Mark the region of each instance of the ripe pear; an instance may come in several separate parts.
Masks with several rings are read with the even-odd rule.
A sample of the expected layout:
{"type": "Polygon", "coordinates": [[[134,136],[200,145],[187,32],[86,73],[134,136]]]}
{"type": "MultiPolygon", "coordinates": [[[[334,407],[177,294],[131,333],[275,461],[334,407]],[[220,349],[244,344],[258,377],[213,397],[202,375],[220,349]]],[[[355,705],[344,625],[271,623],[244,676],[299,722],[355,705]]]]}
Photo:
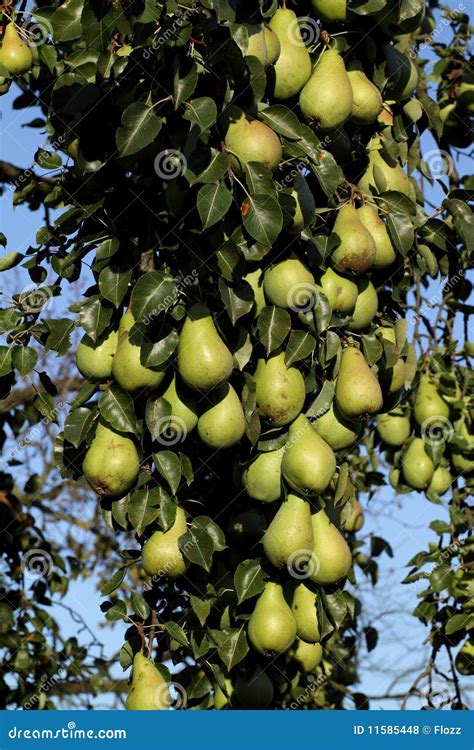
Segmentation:
{"type": "Polygon", "coordinates": [[[148,659],[141,653],[137,653],[134,658],[133,665],[132,681],[130,690],[127,698],[126,705],[126,710],[168,710],[170,703],[170,696],[167,682],[156,667],[153,662],[148,659]]]}
{"type": "Polygon", "coordinates": [[[221,689],[219,685],[216,685],[214,693],[214,708],[217,710],[222,710],[228,706],[229,702],[232,697],[234,690],[233,684],[230,679],[226,678],[224,680],[227,692],[227,696],[221,689]]]}
{"type": "Polygon", "coordinates": [[[280,41],[276,33],[269,26],[265,25],[263,26],[265,41],[267,52],[267,65],[273,64],[277,61],[280,55],[281,51],[281,46],[280,41]]]}
{"type": "Polygon", "coordinates": [[[338,451],[349,447],[359,438],[362,430],[362,426],[360,422],[351,422],[344,417],[334,403],[331,403],[329,410],[324,414],[311,423],[313,428],[334,451],[338,451]]]}
{"type": "Polygon", "coordinates": [[[294,259],[288,259],[270,268],[265,273],[263,286],[266,297],[270,303],[286,309],[294,309],[307,306],[315,291],[315,280],[313,275],[300,260],[294,259]]]}
{"type": "Polygon", "coordinates": [[[440,421],[447,420],[450,414],[450,410],[448,405],[441,396],[438,391],[436,384],[432,382],[429,376],[425,375],[420,380],[416,394],[414,406],[414,413],[415,419],[421,427],[426,420],[431,420],[435,421],[437,417],[440,421]]]}
{"type": "Polygon", "coordinates": [[[311,0],[311,4],[316,16],[322,20],[330,23],[338,21],[347,21],[347,0],[311,0]]]}
{"type": "Polygon", "coordinates": [[[22,41],[13,21],[10,21],[5,28],[0,50],[0,63],[13,75],[21,75],[29,71],[33,64],[33,56],[30,47],[22,41]]]}
{"type": "Polygon", "coordinates": [[[310,423],[304,415],[300,415],[290,426],[288,440],[282,462],[282,473],[285,480],[294,490],[300,493],[310,492],[315,493],[321,493],[326,489],[335,474],[336,466],[336,459],[332,449],[312,428],[310,423]]]}
{"type": "Polygon", "coordinates": [[[225,133],[224,143],[229,153],[232,165],[238,172],[243,172],[245,165],[249,162],[260,162],[272,170],[276,169],[282,159],[282,146],[278,135],[268,126],[257,119],[250,118],[237,107],[230,106],[223,117],[225,133]]]}
{"type": "Polygon", "coordinates": [[[186,562],[179,548],[178,543],[179,538],[187,532],[186,517],[183,508],[177,507],[175,519],[173,525],[166,531],[157,531],[153,533],[149,540],[145,542],[142,552],[142,565],[148,575],[153,576],[165,576],[174,579],[183,574],[186,570],[186,562]]]}
{"type": "Polygon", "coordinates": [[[377,378],[368,365],[362,352],[354,347],[348,347],[343,351],[335,389],[335,396],[336,404],[345,417],[352,419],[357,419],[366,415],[376,414],[383,407],[383,398],[381,389],[377,378]]]}
{"type": "Polygon", "coordinates": [[[451,449],[451,456],[453,465],[455,469],[459,472],[468,474],[474,471],[474,458],[469,457],[472,455],[466,451],[464,451],[454,445],[451,449]]]}
{"type": "Polygon", "coordinates": [[[256,385],[256,401],[259,408],[259,413],[274,426],[283,426],[294,420],[302,410],[305,399],[305,385],[303,376],[296,367],[286,367],[284,351],[277,350],[266,360],[262,359],[258,360],[254,378],[256,385]]]}
{"type": "Polygon", "coordinates": [[[447,492],[454,480],[452,475],[449,470],[444,467],[439,466],[435,470],[430,484],[428,490],[435,492],[437,495],[441,496],[447,492]]]}
{"type": "Polygon", "coordinates": [[[351,84],[345,67],[343,59],[335,48],[324,51],[312,72],[311,76],[301,92],[299,100],[299,106],[304,117],[308,120],[316,120],[319,127],[323,129],[337,128],[341,125],[351,116],[353,103],[353,96],[351,84]]]}
{"type": "Polygon", "coordinates": [[[294,184],[291,195],[297,204],[292,215],[292,222],[288,229],[291,233],[300,233],[310,222],[314,216],[315,206],[315,201],[312,192],[303,176],[297,175],[294,180],[294,184]]]}
{"type": "Polygon", "coordinates": [[[315,593],[303,583],[300,583],[295,590],[292,603],[292,610],[296,621],[297,629],[297,636],[303,641],[310,643],[316,643],[320,641],[320,635],[319,624],[316,607],[318,595],[315,593]]]}
{"type": "Polygon", "coordinates": [[[178,345],[178,371],[185,384],[194,389],[205,392],[209,391],[227,381],[232,373],[233,365],[232,355],[218,333],[209,310],[204,304],[193,305],[189,311],[181,332],[178,345]]]}
{"type": "Polygon", "coordinates": [[[384,49],[386,58],[386,73],[388,80],[386,88],[387,98],[398,102],[406,100],[412,96],[418,84],[418,74],[417,69],[413,61],[405,54],[392,45],[387,45],[384,49]]]}
{"type": "Polygon", "coordinates": [[[386,413],[379,416],[377,422],[377,431],[380,437],[386,444],[394,447],[398,447],[404,444],[410,435],[411,431],[410,419],[402,412],[398,410],[394,410],[386,413]]]}
{"type": "Polygon", "coordinates": [[[368,146],[369,163],[357,186],[361,191],[367,194],[377,194],[378,192],[393,191],[397,191],[406,195],[415,202],[416,198],[416,193],[409,177],[397,160],[393,159],[386,154],[382,155],[380,152],[381,146],[380,138],[374,136],[368,146]]]}
{"type": "Polygon", "coordinates": [[[320,643],[308,643],[300,639],[297,639],[296,648],[294,652],[294,658],[305,672],[312,672],[321,663],[323,656],[323,649],[320,643]]]}
{"type": "Polygon", "coordinates": [[[281,585],[273,582],[267,582],[263,592],[258,599],[254,610],[248,622],[248,634],[250,642],[259,653],[267,655],[279,654],[285,652],[292,644],[296,637],[296,622],[292,612],[285,600],[281,585]]]}
{"type": "Polygon", "coordinates": [[[153,388],[160,384],[165,375],[165,369],[156,370],[143,366],[140,359],[141,348],[134,344],[130,343],[129,338],[130,331],[135,324],[135,319],[130,309],[121,318],[119,327],[117,348],[113,359],[112,368],[112,374],[117,383],[125,390],[130,391],[134,391],[143,388],[153,388]]]}
{"type": "Polygon", "coordinates": [[[364,523],[364,516],[363,512],[362,507],[358,499],[354,495],[352,505],[352,509],[350,514],[347,518],[344,524],[345,530],[349,532],[357,532],[363,527],[364,523]]]}
{"type": "Polygon", "coordinates": [[[333,311],[346,315],[353,311],[358,297],[358,287],[354,282],[338,274],[329,267],[322,276],[320,281],[323,291],[329,302],[333,311]]]}
{"type": "Polygon", "coordinates": [[[379,216],[377,209],[369,204],[365,204],[358,209],[358,215],[362,223],[372,236],[375,244],[375,259],[372,267],[377,269],[386,268],[393,264],[396,258],[396,253],[384,222],[379,216]]]}
{"type": "Polygon", "coordinates": [[[293,562],[298,565],[304,564],[305,559],[309,559],[313,543],[313,538],[311,522],[311,512],[309,504],[301,498],[290,493],[287,498],[281,505],[263,537],[263,545],[266,556],[274,566],[281,567],[289,565],[293,562]]]}
{"type": "Polygon", "coordinates": [[[171,411],[169,427],[177,433],[182,434],[184,430],[188,435],[195,428],[198,422],[197,404],[195,399],[185,388],[176,375],[175,375],[162,397],[171,405],[171,411]]]}
{"type": "Polygon", "coordinates": [[[266,673],[258,669],[253,675],[247,676],[241,673],[237,676],[235,687],[235,695],[240,705],[245,709],[265,709],[272,703],[274,691],[272,682],[266,673]]]}
{"type": "Polygon", "coordinates": [[[100,422],[93,440],[84,458],[82,467],[85,477],[96,493],[102,496],[113,496],[125,494],[132,486],[138,477],[140,466],[140,458],[134,442],[130,439],[110,428],[104,423],[100,422]]]}
{"type": "Polygon", "coordinates": [[[267,66],[267,50],[264,31],[263,24],[245,24],[248,36],[248,44],[246,52],[246,56],[254,56],[260,61],[263,66],[267,66]]]}
{"type": "Polygon", "coordinates": [[[403,457],[402,466],[402,470],[404,478],[407,484],[415,489],[426,489],[431,483],[434,473],[435,468],[433,462],[426,452],[424,442],[421,438],[414,438],[408,447],[403,457]]]}
{"type": "Polygon", "coordinates": [[[312,515],[312,520],[314,540],[313,554],[309,564],[310,580],[324,585],[336,583],[347,576],[352,566],[352,556],[351,551],[345,539],[337,528],[331,521],[324,510],[320,511],[312,515]]]}
{"type": "Polygon", "coordinates": [[[231,447],[240,441],[244,434],[246,425],[244,412],[239,398],[233,387],[227,383],[215,390],[211,395],[211,406],[199,417],[197,428],[199,437],[206,446],[215,450],[231,447]]]}
{"type": "Polygon", "coordinates": [[[254,294],[254,307],[255,315],[259,314],[266,304],[263,286],[263,275],[261,269],[259,268],[246,274],[243,278],[251,287],[254,294]]]}
{"type": "Polygon", "coordinates": [[[270,30],[274,32],[280,42],[280,53],[274,64],[274,98],[281,100],[286,100],[296,95],[302,88],[308,80],[311,74],[311,59],[303,40],[299,29],[297,16],[294,12],[286,8],[278,8],[269,22],[270,30]]]}
{"type": "Polygon", "coordinates": [[[102,336],[95,342],[86,334],[83,336],[76,353],[76,364],[79,371],[85,378],[96,381],[106,380],[112,376],[112,370],[113,358],[117,347],[118,337],[118,331],[114,330],[109,333],[102,336]]]}
{"type": "Polygon", "coordinates": [[[374,263],[376,252],[375,243],[373,237],[360,220],[358,212],[352,204],[344,204],[338,212],[333,231],[340,238],[340,245],[333,251],[332,259],[337,270],[355,275],[360,275],[369,269],[374,263]]]}
{"type": "Polygon", "coordinates": [[[383,101],[381,93],[375,84],[366,76],[360,63],[354,61],[348,67],[348,76],[351,84],[353,95],[353,101],[351,119],[356,124],[368,125],[375,122],[383,107],[383,101]]]}
{"type": "Polygon", "coordinates": [[[378,305],[378,296],[374,286],[368,278],[364,277],[356,280],[358,291],[358,295],[353,314],[347,327],[350,331],[354,332],[362,330],[369,326],[377,313],[378,305]]]}
{"type": "MultiPolygon", "coordinates": [[[[395,393],[403,387],[406,375],[406,368],[404,360],[399,358],[394,365],[387,367],[383,362],[379,367],[379,380],[385,393],[391,394],[395,393]]],[[[396,333],[394,327],[378,327],[375,332],[381,335],[387,341],[396,344],[396,333]]]]}
{"type": "Polygon", "coordinates": [[[280,498],[281,494],[281,464],[284,451],[284,447],[276,450],[262,453],[245,469],[242,477],[245,490],[249,497],[267,503],[273,502],[280,498]]]}

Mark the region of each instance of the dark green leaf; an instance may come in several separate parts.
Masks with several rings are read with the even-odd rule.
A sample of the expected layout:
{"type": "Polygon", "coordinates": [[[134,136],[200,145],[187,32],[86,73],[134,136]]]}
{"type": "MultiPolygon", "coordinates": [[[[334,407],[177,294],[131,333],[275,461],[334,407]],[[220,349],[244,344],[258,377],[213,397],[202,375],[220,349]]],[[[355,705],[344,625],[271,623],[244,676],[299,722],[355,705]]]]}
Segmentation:
{"type": "Polygon", "coordinates": [[[35,367],[38,361],[38,354],[32,347],[24,346],[14,346],[12,353],[12,362],[14,366],[22,376],[29,374],[35,367]]]}
{"type": "Polygon", "coordinates": [[[171,451],[165,450],[154,454],[153,455],[153,459],[157,469],[160,474],[168,483],[173,494],[175,494],[179,486],[181,478],[181,461],[177,454],[171,451]]]}
{"type": "Polygon", "coordinates": [[[132,275],[132,269],[122,266],[112,266],[105,267],[100,273],[99,278],[99,288],[103,297],[111,302],[118,309],[128,288],[132,275]]]}
{"type": "Polygon", "coordinates": [[[142,102],[133,102],[124,111],[121,119],[122,125],[118,129],[116,133],[116,142],[120,156],[128,156],[134,154],[143,149],[155,139],[161,129],[162,121],[157,115],[152,106],[142,102]]]}
{"type": "Polygon", "coordinates": [[[134,408],[134,404],[133,399],[129,393],[123,390],[118,386],[113,386],[102,394],[98,402],[99,410],[102,416],[112,427],[120,432],[127,432],[136,434],[137,428],[137,423],[134,408]]]}
{"type": "Polygon", "coordinates": [[[201,221],[203,230],[207,229],[221,220],[230,208],[232,201],[232,195],[222,182],[215,184],[206,184],[199,190],[197,198],[197,207],[201,221]]]}
{"type": "Polygon", "coordinates": [[[163,272],[152,271],[143,275],[137,282],[133,289],[131,301],[132,305],[132,311],[136,321],[151,317],[157,316],[167,310],[177,301],[178,293],[175,280],[163,272]]]}
{"type": "Polygon", "coordinates": [[[266,245],[271,245],[280,233],[283,225],[283,215],[279,204],[277,200],[265,194],[256,194],[245,199],[242,210],[244,226],[249,233],[256,241],[266,245]]]}
{"type": "Polygon", "coordinates": [[[260,594],[263,590],[265,583],[266,575],[262,568],[259,560],[246,560],[239,564],[234,575],[234,584],[238,599],[239,604],[249,598],[260,594]]]}
{"type": "Polygon", "coordinates": [[[281,346],[291,328],[291,319],[289,313],[281,308],[274,306],[268,306],[263,309],[258,318],[258,328],[260,340],[265,348],[268,356],[274,350],[281,346]]]}
{"type": "Polygon", "coordinates": [[[70,411],[66,419],[64,429],[64,438],[77,449],[86,439],[94,420],[94,410],[85,407],[81,407],[70,411]]]}

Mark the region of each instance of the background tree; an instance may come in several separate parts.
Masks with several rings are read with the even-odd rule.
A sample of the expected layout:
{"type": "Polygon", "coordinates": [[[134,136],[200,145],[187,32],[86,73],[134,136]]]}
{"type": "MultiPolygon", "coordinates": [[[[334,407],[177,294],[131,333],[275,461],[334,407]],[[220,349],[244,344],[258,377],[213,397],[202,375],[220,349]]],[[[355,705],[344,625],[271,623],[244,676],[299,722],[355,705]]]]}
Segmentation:
{"type": "Polygon", "coordinates": [[[372,537],[369,556],[361,551],[357,500],[388,481],[397,492],[424,491],[431,502],[448,504],[450,521],[431,524],[438,541],[412,559],[407,585],[426,581],[415,615],[428,625],[431,656],[411,689],[433,701],[432,677],[445,678],[454,689],[453,709],[464,707],[459,675],[472,674],[472,516],[467,501],[473,468],[472,391],[469,367],[469,260],[472,220],[467,204],[471,179],[457,174],[453,153],[468,146],[473,84],[467,65],[468,19],[464,12],[412,0],[327,3],[314,0],[311,15],[303,4],[153,3],[96,5],[78,0],[33,9],[5,7],[1,70],[3,91],[19,86],[15,108],[41,107],[31,126],[44,129],[48,140],[35,154],[36,170],[0,164],[2,182],[14,186],[14,202],[45,210],[36,246],[3,255],[0,267],[9,278],[20,263],[33,283],[17,291],[0,313],[5,342],[0,348],[3,435],[18,435],[64,423],[53,453],[65,484],[54,483],[47,443],[42,477],[34,466],[25,488],[14,484],[11,474],[19,458],[6,453],[2,481],[5,580],[0,607],[2,648],[12,673],[2,686],[5,706],[52,707],[55,683],[78,692],[85,677],[91,692],[111,688],[98,640],[80,623],[81,639],[62,639],[46,608],[72,578],[102,566],[105,618],[126,625],[120,663],[127,670],[137,652],[172,665],[175,707],[271,707],[314,708],[367,707],[370,700],[355,689],[360,638],[374,649],[378,635],[374,625],[361,625],[361,603],[344,582],[377,581],[377,556],[390,552],[390,540],[372,537]],[[54,521],[84,527],[77,503],[85,496],[84,473],[98,495],[97,512],[84,523],[93,532],[79,544],[73,531],[60,539],[47,522],[54,501],[54,521]],[[430,184],[440,176],[450,183],[441,205],[430,205],[430,184]],[[85,380],[79,380],[70,360],[77,328],[85,333],[76,360],[85,380]],[[55,319],[49,302],[67,293],[70,314],[55,319]],[[454,38],[449,48],[436,43],[438,23],[450,24],[454,38]],[[312,625],[308,635],[294,604],[299,591],[312,625]],[[429,297],[429,279],[445,278],[442,298],[429,297]],[[437,149],[422,153],[419,139],[430,132],[437,149]],[[453,339],[456,316],[464,320],[465,342],[453,339]],[[119,549],[122,565],[115,571],[108,556],[119,549]],[[449,675],[437,666],[442,653],[448,654],[449,675]],[[14,386],[18,376],[30,378],[30,388],[14,386]],[[99,517],[109,531],[96,533],[99,517]],[[298,518],[303,532],[289,533],[298,518]],[[37,570],[35,586],[24,585],[37,570]],[[52,352],[64,365],[51,365],[52,352]]]}

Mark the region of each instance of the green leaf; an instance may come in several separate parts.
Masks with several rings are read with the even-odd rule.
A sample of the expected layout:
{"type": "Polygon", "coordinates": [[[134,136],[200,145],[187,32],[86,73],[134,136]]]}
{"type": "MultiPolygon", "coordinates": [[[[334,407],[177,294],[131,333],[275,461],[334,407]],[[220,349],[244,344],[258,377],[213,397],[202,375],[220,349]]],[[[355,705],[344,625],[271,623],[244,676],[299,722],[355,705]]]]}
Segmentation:
{"type": "Polygon", "coordinates": [[[171,451],[165,450],[154,454],[153,455],[153,460],[160,475],[166,480],[170,487],[173,494],[175,494],[179,486],[181,478],[181,461],[177,454],[171,451]]]}
{"type": "Polygon", "coordinates": [[[321,151],[317,160],[311,162],[311,168],[318,180],[322,189],[328,197],[332,196],[343,178],[343,175],[334,158],[328,151],[321,151]]]}
{"type": "Polygon", "coordinates": [[[200,182],[205,183],[214,183],[219,181],[226,173],[229,170],[230,164],[228,156],[222,152],[215,149],[211,149],[211,158],[209,163],[206,168],[191,181],[191,184],[195,184],[200,182]]]}
{"type": "Polygon", "coordinates": [[[180,105],[181,104],[189,99],[192,95],[196,87],[198,78],[197,66],[195,62],[193,61],[188,72],[184,75],[181,75],[180,69],[176,70],[173,81],[174,89],[175,109],[177,110],[180,105]]]}
{"type": "Polygon", "coordinates": [[[222,551],[227,548],[224,534],[220,527],[210,518],[206,516],[198,516],[193,519],[193,525],[194,527],[203,529],[211,538],[213,542],[215,551],[222,551]]]}
{"type": "Polygon", "coordinates": [[[150,433],[152,440],[156,440],[161,433],[166,430],[169,423],[168,417],[171,415],[171,406],[163,397],[150,397],[147,402],[145,410],[145,421],[147,428],[150,433]]]}
{"type": "Polygon", "coordinates": [[[474,615],[467,613],[460,613],[462,614],[457,614],[451,617],[446,624],[445,629],[446,634],[449,635],[462,629],[471,630],[474,626],[474,615]]]}
{"type": "Polygon", "coordinates": [[[143,595],[136,592],[132,592],[131,597],[131,606],[134,613],[139,617],[144,620],[148,618],[150,614],[150,608],[145,599],[143,595]]]}
{"type": "Polygon", "coordinates": [[[163,272],[153,271],[144,274],[138,281],[133,288],[131,300],[132,312],[137,322],[145,318],[151,318],[164,312],[176,302],[178,297],[178,292],[175,280],[163,272]]]}
{"type": "Polygon", "coordinates": [[[211,611],[212,604],[210,600],[200,598],[191,594],[190,599],[190,603],[193,611],[202,626],[204,625],[211,611]]]}
{"type": "Polygon", "coordinates": [[[246,560],[239,564],[234,574],[234,584],[239,604],[251,597],[258,595],[263,591],[266,579],[266,575],[262,568],[259,560],[246,560]]]}
{"type": "Polygon", "coordinates": [[[69,412],[65,422],[64,431],[64,438],[77,449],[86,439],[94,420],[94,412],[91,408],[81,407],[69,412]]]}
{"type": "Polygon", "coordinates": [[[246,282],[242,282],[238,284],[229,284],[224,278],[219,278],[219,288],[220,296],[229,317],[234,325],[240,317],[244,316],[252,309],[254,302],[254,296],[251,286],[246,282]]]}
{"type": "Polygon", "coordinates": [[[126,568],[121,568],[112,575],[101,588],[101,596],[107,596],[119,587],[124,579],[126,571],[126,568]]]}
{"type": "Polygon", "coordinates": [[[137,423],[134,408],[134,403],[130,394],[122,389],[118,386],[112,386],[110,389],[103,393],[99,399],[98,405],[100,413],[107,423],[120,432],[131,433],[136,434],[137,428],[137,423]]]}
{"type": "Polygon", "coordinates": [[[302,126],[296,115],[289,109],[282,105],[272,105],[261,110],[260,115],[261,119],[276,132],[291,139],[299,139],[302,135],[302,126]]]}
{"type": "Polygon", "coordinates": [[[111,302],[117,308],[119,307],[127,290],[132,277],[132,269],[124,266],[112,266],[105,267],[100,273],[99,278],[99,288],[103,297],[111,302]]]}
{"type": "Polygon", "coordinates": [[[154,140],[160,131],[162,124],[162,120],[157,116],[152,106],[142,102],[133,102],[123,112],[121,120],[122,124],[118,129],[116,133],[116,143],[120,156],[128,156],[136,153],[142,150],[154,140]]]}
{"type": "Polygon", "coordinates": [[[279,235],[283,225],[283,217],[280,205],[276,199],[266,194],[257,194],[248,197],[244,200],[242,212],[243,216],[243,224],[250,235],[257,241],[268,246],[272,244],[279,235]]]}
{"type": "Polygon", "coordinates": [[[183,629],[176,622],[170,621],[163,624],[166,630],[172,639],[176,641],[183,646],[189,646],[189,642],[187,637],[183,629]]]}
{"type": "Polygon", "coordinates": [[[200,133],[206,131],[216,122],[217,116],[217,108],[214,100],[209,97],[200,97],[187,102],[186,107],[186,111],[182,118],[196,124],[198,126],[200,133]]]}
{"type": "Polygon", "coordinates": [[[387,227],[391,238],[395,246],[402,255],[406,255],[412,249],[414,242],[414,227],[411,220],[408,216],[398,213],[392,211],[387,218],[387,227]]]}
{"type": "Polygon", "coordinates": [[[209,635],[216,646],[220,658],[228,670],[230,670],[243,660],[249,651],[246,635],[243,627],[237,629],[209,630],[209,635]]]}
{"type": "Polygon", "coordinates": [[[116,600],[111,606],[106,608],[105,615],[106,620],[113,622],[123,619],[125,620],[127,615],[127,608],[124,602],[120,600],[116,600]]]}
{"type": "Polygon", "coordinates": [[[197,207],[201,221],[203,230],[207,229],[215,224],[223,218],[231,206],[232,200],[232,194],[222,182],[216,184],[205,184],[199,191],[197,197],[197,207]]]}
{"type": "Polygon", "coordinates": [[[266,350],[267,356],[274,350],[281,346],[291,328],[291,319],[289,313],[281,308],[274,306],[266,306],[262,311],[258,317],[258,328],[260,340],[266,350]]]}
{"type": "Polygon", "coordinates": [[[0,376],[3,376],[11,372],[13,368],[12,361],[12,347],[0,345],[0,376]]]}
{"type": "Polygon", "coordinates": [[[71,40],[79,36],[82,31],[81,20],[81,16],[84,4],[84,0],[65,0],[54,12],[49,20],[53,28],[55,42],[63,42],[71,40]]]}
{"type": "Polygon", "coordinates": [[[132,495],[128,504],[128,516],[131,523],[136,532],[140,536],[148,525],[152,523],[158,518],[160,511],[160,503],[164,494],[160,487],[153,487],[152,489],[146,487],[136,490],[132,495]]]}
{"type": "Polygon", "coordinates": [[[181,552],[189,561],[203,568],[208,572],[210,571],[214,549],[214,545],[211,536],[203,529],[192,525],[186,534],[180,537],[178,544],[181,552]]]}
{"type": "Polygon", "coordinates": [[[325,380],[322,389],[309,408],[306,413],[306,417],[311,417],[318,418],[326,413],[329,409],[334,397],[335,387],[331,381],[325,380]]]}
{"type": "Polygon", "coordinates": [[[94,342],[101,334],[109,324],[111,319],[112,310],[104,306],[99,298],[94,298],[89,300],[81,306],[78,318],[78,322],[84,329],[94,342]]]}
{"type": "Polygon", "coordinates": [[[292,330],[286,347],[285,356],[285,364],[289,367],[293,362],[305,359],[314,351],[316,344],[316,339],[311,333],[298,330],[292,330]]]}
{"type": "Polygon", "coordinates": [[[34,368],[38,361],[38,354],[32,347],[24,346],[14,346],[12,353],[12,362],[14,366],[22,376],[29,374],[34,368]]]}

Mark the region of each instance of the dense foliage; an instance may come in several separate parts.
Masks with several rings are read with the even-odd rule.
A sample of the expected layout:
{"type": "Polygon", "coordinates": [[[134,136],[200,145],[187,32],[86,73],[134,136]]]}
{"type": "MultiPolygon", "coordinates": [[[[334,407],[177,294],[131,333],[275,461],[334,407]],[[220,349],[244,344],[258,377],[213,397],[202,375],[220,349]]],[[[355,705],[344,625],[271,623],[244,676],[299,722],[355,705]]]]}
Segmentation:
{"type": "MultiPolygon", "coordinates": [[[[88,479],[123,564],[102,585],[104,617],[125,625],[120,664],[128,670],[137,651],[171,667],[175,707],[367,708],[368,700],[355,688],[357,645],[362,634],[370,650],[377,645],[376,627],[361,628],[357,578],[377,582],[377,557],[391,552],[390,539],[372,537],[370,557],[359,551],[363,498],[388,481],[395,492],[424,491],[427,501],[448,507],[449,519],[433,522],[433,544],[412,558],[406,584],[416,585],[419,602],[414,614],[428,626],[432,655],[423,677],[431,679],[439,652],[448,652],[455,709],[464,707],[457,675],[472,674],[473,580],[472,511],[468,501],[474,467],[469,281],[473,236],[468,193],[473,181],[456,170],[456,150],[468,147],[474,88],[466,51],[470,28],[466,12],[419,0],[349,0],[301,2],[188,2],[67,0],[40,4],[30,13],[4,5],[1,92],[18,87],[15,109],[30,108],[46,139],[28,170],[2,163],[1,180],[14,188],[13,202],[45,210],[35,246],[2,254],[3,277],[21,264],[32,280],[0,312],[0,414],[4,439],[40,423],[64,425],[55,443],[55,461],[64,481],[88,479]],[[76,327],[85,335],[78,351],[72,403],[58,405],[59,387],[39,365],[45,355],[67,357],[76,327]],[[58,317],[57,297],[85,277],[88,291],[58,317]],[[311,626],[305,630],[294,601],[302,596],[311,626]],[[429,203],[433,182],[444,187],[441,205],[429,203]],[[18,29],[16,54],[6,54],[13,23],[18,29]],[[452,44],[437,44],[440,28],[451,28],[452,44]],[[463,321],[465,340],[455,338],[454,324],[463,321]],[[34,384],[21,398],[19,376],[34,384]],[[439,281],[440,294],[431,296],[432,279],[439,281]]],[[[3,580],[0,591],[0,650],[12,673],[1,683],[2,704],[46,709],[55,706],[44,678],[74,684],[87,674],[91,692],[100,692],[108,669],[100,654],[74,638],[63,641],[47,607],[78,573],[74,547],[48,537],[33,508],[44,491],[32,482],[21,492],[11,476],[21,457],[5,455],[0,478],[3,580]]]]}

